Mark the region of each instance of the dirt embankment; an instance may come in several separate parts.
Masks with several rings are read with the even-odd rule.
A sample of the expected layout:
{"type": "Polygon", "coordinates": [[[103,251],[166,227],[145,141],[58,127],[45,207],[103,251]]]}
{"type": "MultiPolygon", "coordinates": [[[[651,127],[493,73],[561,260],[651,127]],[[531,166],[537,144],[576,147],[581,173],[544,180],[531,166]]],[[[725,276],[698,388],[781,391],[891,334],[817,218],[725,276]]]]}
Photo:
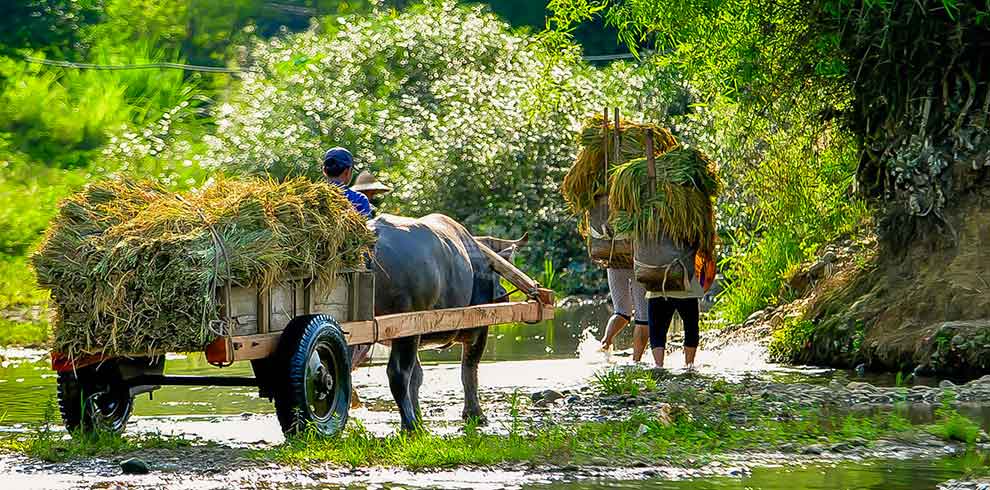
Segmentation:
{"type": "Polygon", "coordinates": [[[848,241],[825,248],[815,263],[805,266],[789,281],[801,298],[793,302],[765,310],[751,317],[746,330],[764,334],[773,333],[773,343],[792,343],[777,351],[782,359],[792,362],[851,367],[863,364],[872,369],[974,377],[990,372],[990,189],[984,187],[963,198],[941,219],[932,219],[928,226],[900,227],[898,238],[857,244],[848,241]]]}

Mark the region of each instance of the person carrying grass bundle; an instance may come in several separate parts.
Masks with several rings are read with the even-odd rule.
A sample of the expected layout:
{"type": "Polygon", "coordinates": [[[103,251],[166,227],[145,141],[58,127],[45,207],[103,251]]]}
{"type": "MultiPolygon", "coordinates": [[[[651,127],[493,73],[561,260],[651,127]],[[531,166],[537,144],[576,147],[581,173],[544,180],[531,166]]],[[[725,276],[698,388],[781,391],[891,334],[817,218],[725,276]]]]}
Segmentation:
{"type": "Polygon", "coordinates": [[[685,365],[693,368],[699,340],[699,300],[714,281],[716,236],[714,207],[721,185],[714,162],[695,148],[678,147],[657,157],[652,171],[648,159],[636,159],[620,166],[613,173],[609,204],[612,211],[611,222],[618,233],[629,233],[636,238],[634,257],[634,274],[647,290],[650,345],[656,366],[663,367],[667,335],[675,310],[683,320],[685,365]]]}

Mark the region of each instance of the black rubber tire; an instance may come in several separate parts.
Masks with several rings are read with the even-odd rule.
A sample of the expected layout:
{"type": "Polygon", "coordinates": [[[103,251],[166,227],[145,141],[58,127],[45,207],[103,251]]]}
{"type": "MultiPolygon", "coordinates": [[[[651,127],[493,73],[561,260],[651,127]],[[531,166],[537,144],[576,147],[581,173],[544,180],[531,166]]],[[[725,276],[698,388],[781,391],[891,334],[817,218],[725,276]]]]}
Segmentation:
{"type": "Polygon", "coordinates": [[[64,426],[72,434],[99,431],[123,433],[133,409],[133,398],[128,387],[122,381],[118,367],[115,362],[109,361],[96,366],[90,366],[72,371],[58,373],[57,384],[58,403],[64,426]]]}
{"type": "Polygon", "coordinates": [[[278,384],[274,388],[275,409],[283,432],[291,435],[307,430],[315,430],[324,436],[333,436],[341,433],[347,423],[351,393],[350,351],[339,323],[326,315],[298,316],[287,326],[280,339],[277,355],[278,370],[282,375],[278,384]]]}

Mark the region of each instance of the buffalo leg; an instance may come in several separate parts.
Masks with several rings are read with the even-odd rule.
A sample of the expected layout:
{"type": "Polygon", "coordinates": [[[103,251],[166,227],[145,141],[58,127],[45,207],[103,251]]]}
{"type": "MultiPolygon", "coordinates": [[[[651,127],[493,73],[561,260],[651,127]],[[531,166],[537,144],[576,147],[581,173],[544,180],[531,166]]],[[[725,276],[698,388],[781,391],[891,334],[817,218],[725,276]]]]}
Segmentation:
{"type": "Polygon", "coordinates": [[[418,349],[419,337],[415,336],[392,341],[392,348],[387,370],[390,388],[400,413],[402,429],[408,431],[417,430],[419,422],[411,394],[410,384],[418,358],[418,349]]]}
{"type": "Polygon", "coordinates": [[[465,397],[465,403],[462,417],[466,420],[474,419],[483,424],[487,422],[482,410],[479,397],[479,391],[478,374],[479,364],[485,349],[488,335],[488,327],[480,327],[472,332],[472,336],[463,342],[462,357],[462,370],[461,374],[465,397]]]}
{"type": "Polygon", "coordinates": [[[422,419],[422,414],[420,404],[419,392],[423,381],[423,370],[417,355],[411,376],[409,389],[412,402],[417,419],[422,419]]]}

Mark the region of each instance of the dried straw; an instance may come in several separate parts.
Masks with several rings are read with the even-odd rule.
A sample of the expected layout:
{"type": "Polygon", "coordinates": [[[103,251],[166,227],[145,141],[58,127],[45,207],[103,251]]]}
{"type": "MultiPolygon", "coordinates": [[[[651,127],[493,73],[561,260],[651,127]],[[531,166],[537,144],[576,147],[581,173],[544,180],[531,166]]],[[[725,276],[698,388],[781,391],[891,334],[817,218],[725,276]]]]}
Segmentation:
{"type": "Polygon", "coordinates": [[[700,252],[708,256],[713,256],[715,240],[714,202],[722,187],[714,163],[700,151],[692,148],[676,148],[656,158],[656,189],[650,194],[647,162],[645,158],[636,159],[616,168],[613,173],[609,202],[613,226],[618,233],[631,233],[638,237],[655,238],[662,233],[683,246],[698,246],[700,252]]]}
{"type": "Polygon", "coordinates": [[[375,238],[336,186],[299,179],[285,181],[220,179],[198,192],[176,195],[152,183],[114,180],[95,183],[64,201],[39,250],[31,259],[41,285],[51,289],[55,308],[54,349],[73,357],[85,354],[132,355],[201,350],[212,338],[208,322],[219,318],[219,306],[215,299],[216,287],[227,282],[234,286],[268,287],[290,273],[314,277],[331,283],[340,269],[361,266],[375,238]]]}
{"type": "Polygon", "coordinates": [[[644,157],[646,153],[646,133],[653,132],[655,154],[660,155],[675,147],[677,143],[672,134],[666,129],[653,124],[640,124],[620,119],[619,129],[620,135],[620,154],[617,160],[615,156],[614,126],[610,125],[607,139],[604,132],[602,114],[587,119],[580,137],[581,146],[577,159],[566,175],[561,186],[561,192],[574,213],[579,216],[593,208],[597,197],[606,193],[606,184],[605,156],[607,151],[609,168],[611,169],[632,159],[644,157]]]}

